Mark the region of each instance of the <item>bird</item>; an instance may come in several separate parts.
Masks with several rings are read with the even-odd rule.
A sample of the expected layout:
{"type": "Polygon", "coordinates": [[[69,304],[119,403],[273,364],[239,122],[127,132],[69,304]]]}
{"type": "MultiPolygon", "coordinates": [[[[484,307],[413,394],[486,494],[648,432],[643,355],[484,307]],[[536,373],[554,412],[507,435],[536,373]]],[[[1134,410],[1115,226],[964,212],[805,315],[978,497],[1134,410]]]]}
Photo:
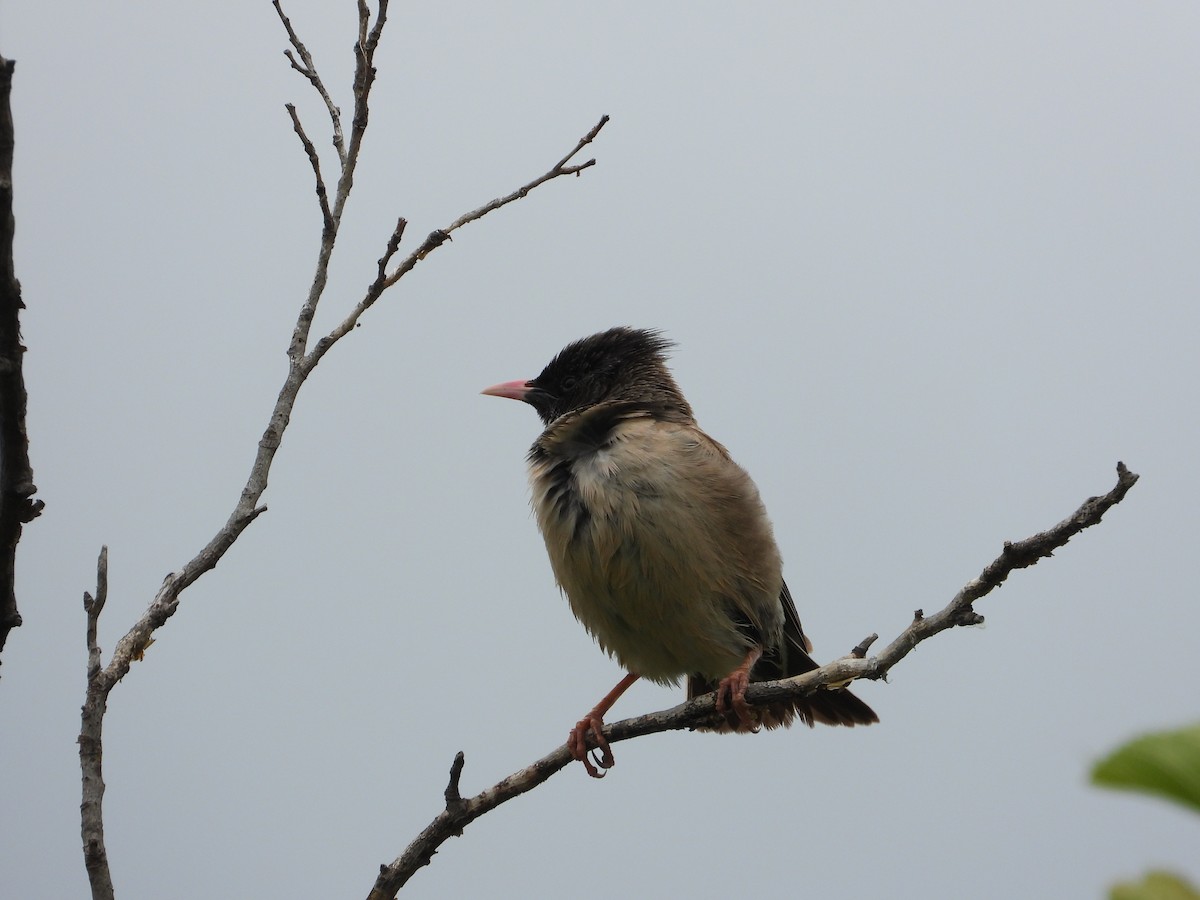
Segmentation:
{"type": "Polygon", "coordinates": [[[723,446],[702,430],[667,365],[667,354],[675,345],[658,330],[619,326],[567,344],[534,379],[503,382],[482,390],[485,395],[521,400],[534,408],[545,428],[527,453],[532,508],[557,582],[577,620],[628,673],[568,734],[567,748],[592,777],[602,777],[616,762],[603,730],[603,717],[626,689],[640,678],[668,686],[686,679],[688,699],[716,691],[717,718],[702,731],[749,732],[793,724],[866,725],[879,721],[873,709],[843,686],[753,709],[744,698],[749,683],[793,676],[818,668],[782,572],[781,556],[757,486],[723,446]]]}

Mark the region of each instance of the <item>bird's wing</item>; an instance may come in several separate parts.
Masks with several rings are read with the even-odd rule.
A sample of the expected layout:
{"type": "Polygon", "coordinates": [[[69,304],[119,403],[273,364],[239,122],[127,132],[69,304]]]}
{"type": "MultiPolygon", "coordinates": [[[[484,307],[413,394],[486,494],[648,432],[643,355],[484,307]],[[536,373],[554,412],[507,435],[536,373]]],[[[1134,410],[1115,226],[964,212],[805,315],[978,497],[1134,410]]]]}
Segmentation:
{"type": "Polygon", "coordinates": [[[812,650],[811,642],[804,633],[793,598],[785,580],[781,587],[780,601],[784,614],[784,635],[788,642],[803,652],[809,654],[812,650]]]}

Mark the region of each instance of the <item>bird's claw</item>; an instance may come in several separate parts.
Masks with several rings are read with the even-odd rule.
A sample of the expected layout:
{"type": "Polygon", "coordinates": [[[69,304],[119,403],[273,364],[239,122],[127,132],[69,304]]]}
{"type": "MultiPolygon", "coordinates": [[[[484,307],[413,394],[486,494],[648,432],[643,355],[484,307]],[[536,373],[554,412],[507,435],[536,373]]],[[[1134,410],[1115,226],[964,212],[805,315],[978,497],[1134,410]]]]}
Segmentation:
{"type": "Polygon", "coordinates": [[[611,748],[603,733],[603,720],[598,714],[590,713],[578,722],[568,735],[567,746],[573,758],[583,763],[588,774],[594,778],[602,778],[615,763],[611,748]],[[595,744],[594,748],[588,748],[588,732],[592,734],[595,744]]]}
{"type": "Polygon", "coordinates": [[[755,710],[746,702],[745,693],[750,682],[749,671],[744,668],[738,668],[719,683],[716,692],[716,703],[717,711],[726,718],[730,726],[754,733],[759,732],[760,722],[755,710]]]}
{"type": "Polygon", "coordinates": [[[597,778],[602,778],[606,776],[608,769],[612,767],[614,762],[610,749],[605,756],[601,755],[597,749],[590,750],[587,757],[583,761],[590,776],[597,778]]]}

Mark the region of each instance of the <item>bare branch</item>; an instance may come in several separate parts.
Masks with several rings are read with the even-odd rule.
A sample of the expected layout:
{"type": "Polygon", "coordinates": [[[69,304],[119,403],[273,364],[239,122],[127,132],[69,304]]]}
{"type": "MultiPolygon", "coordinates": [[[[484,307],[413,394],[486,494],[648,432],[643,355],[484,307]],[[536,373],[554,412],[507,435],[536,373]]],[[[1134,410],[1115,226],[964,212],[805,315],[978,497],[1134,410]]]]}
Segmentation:
{"type": "Polygon", "coordinates": [[[94,597],[85,591],[84,598],[84,605],[87,616],[87,634],[88,660],[87,673],[89,680],[99,673],[101,666],[101,653],[97,638],[99,617],[107,600],[108,574],[108,546],[102,546],[97,565],[97,591],[94,597]]]}
{"type": "MultiPolygon", "coordinates": [[[[567,165],[580,150],[592,142],[609,120],[609,115],[603,115],[594,127],[577,143],[576,147],[544,174],[514,191],[460,217],[443,230],[449,234],[461,227],[480,218],[494,210],[524,197],[531,191],[545,182],[564,175],[578,175],[584,170],[597,164],[594,158],[578,165],[567,165]]],[[[401,272],[394,276],[399,279],[401,272]]]]}
{"type": "MultiPolygon", "coordinates": [[[[762,706],[787,698],[799,698],[823,689],[835,689],[859,678],[879,680],[920,642],[949,628],[983,622],[971,605],[1002,584],[1013,570],[1028,567],[1049,556],[1082,530],[1098,523],[1109,508],[1120,502],[1139,477],[1118,462],[1116,487],[1103,496],[1090,498],[1072,515],[1048,530],[1016,543],[1005,543],[1001,555],[961,589],[944,609],[927,618],[918,610],[913,622],[876,657],[863,658],[876,636],[867,637],[849,655],[803,675],[779,681],[751,684],[745,697],[752,706],[762,706]]],[[[439,847],[450,837],[460,835],[468,824],[506,801],[531,790],[574,761],[566,744],[475,796],[464,800],[458,794],[463,755],[456,756],[446,797],[446,806],[392,864],[382,865],[367,900],[391,900],[419,869],[429,863],[439,847]]],[[[627,719],[605,726],[604,735],[613,743],[660,732],[693,728],[719,720],[714,694],[708,694],[666,710],[627,719]]]]}
{"type": "Polygon", "coordinates": [[[376,285],[381,285],[386,280],[388,264],[397,251],[407,225],[407,220],[402,217],[398,219],[397,224],[386,246],[384,255],[378,260],[377,277],[371,289],[376,289],[376,285]]]}
{"type": "Polygon", "coordinates": [[[14,227],[12,174],[15,138],[10,101],[15,62],[0,56],[0,652],[4,648],[9,632],[22,624],[15,593],[15,558],[24,525],[39,515],[44,506],[43,501],[31,499],[37,491],[30,462],[26,424],[27,395],[23,375],[23,357],[25,349],[20,340],[20,312],[24,308],[20,284],[16,277],[13,255],[14,227]]]}
{"type": "Polygon", "coordinates": [[[294,104],[289,104],[284,105],[292,120],[295,132],[300,138],[313,170],[315,178],[315,187],[323,220],[323,238],[332,234],[335,226],[328,202],[327,190],[320,169],[320,162],[314,146],[304,131],[294,104]]]}
{"type": "MultiPolygon", "coordinates": [[[[81,823],[88,872],[94,898],[109,900],[114,894],[103,838],[102,730],[108,696],[135,663],[143,659],[155,633],[177,610],[181,593],[206,572],[215,567],[248,526],[267,509],[259,503],[267,487],[269,473],[299,393],[313,367],[341,334],[325,338],[310,352],[306,353],[312,320],[327,281],[328,268],[368,120],[368,96],[375,77],[373,58],[386,20],[387,0],[380,0],[373,26],[365,0],[359,0],[359,33],[355,47],[354,112],[349,144],[342,150],[339,115],[316,72],[311,56],[297,37],[277,0],[273,1],[300,61],[288,51],[286,57],[318,90],[330,110],[341,166],[335,197],[330,206],[315,149],[303,129],[293,106],[287,107],[313,169],[323,216],[322,237],[312,284],[299,313],[288,348],[288,370],[239,499],[225,524],[198,554],[177,571],[168,574],[145,612],[117,643],[106,667],[97,640],[98,622],[107,594],[107,550],[101,552],[95,598],[85,594],[88,645],[87,692],[82,712],[79,741],[83,788],[81,823]]],[[[401,242],[406,222],[400,218],[387,245],[368,295],[344,325],[347,332],[361,314],[396,279],[386,271],[401,242]]],[[[418,250],[426,253],[450,237],[435,231],[418,250]]]]}
{"type": "Polygon", "coordinates": [[[299,41],[282,11],[279,0],[273,0],[293,44],[301,54],[304,64],[301,70],[317,89],[331,111],[334,123],[334,143],[338,149],[341,166],[334,199],[329,214],[332,224],[326,219],[316,267],[309,293],[300,312],[288,352],[289,359],[301,382],[317,360],[304,362],[311,324],[328,279],[328,271],[344,208],[353,186],[353,179],[369,117],[369,94],[376,75],[373,60],[386,18],[387,0],[380,0],[376,23],[368,30],[370,15],[365,0],[358,0],[359,34],[355,47],[356,64],[353,85],[354,107],[349,146],[343,148],[340,118],[316,72],[311,56],[299,41]]]}
{"type": "Polygon", "coordinates": [[[596,160],[592,159],[581,165],[570,167],[566,166],[575,155],[594,140],[609,119],[609,115],[603,115],[596,125],[577,143],[576,147],[559,161],[553,169],[563,174],[577,174],[580,170],[596,164],[596,160]]]}
{"type": "Polygon", "coordinates": [[[529,194],[535,188],[557,177],[578,173],[596,163],[594,159],[577,166],[566,165],[583,147],[591,143],[610,118],[605,114],[598,122],[577,144],[574,149],[546,172],[510,193],[461,216],[445,228],[432,231],[422,244],[412,251],[391,274],[384,276],[386,264],[394,254],[399,243],[397,234],[403,230],[399,225],[380,263],[379,274],[367,290],[363,298],[343,321],[316,344],[305,361],[310,369],[318,363],[325,352],[354,328],[360,318],[379,298],[386,290],[394,285],[434,250],[451,240],[451,232],[529,194]]]}
{"type": "Polygon", "coordinates": [[[340,165],[345,168],[346,158],[340,110],[333,102],[317,71],[312,57],[306,46],[302,43],[293,29],[290,21],[283,11],[279,0],[273,0],[273,4],[291,42],[304,64],[298,64],[290,50],[284,52],[292,67],[306,78],[312,85],[326,105],[331,121],[333,133],[333,145],[337,152],[340,165]]]}
{"type": "Polygon", "coordinates": [[[1129,471],[1123,462],[1117,462],[1118,481],[1113,489],[1103,496],[1090,498],[1073,514],[1046,531],[1015,543],[1005,542],[1001,554],[976,578],[963,587],[945,608],[928,617],[919,610],[908,628],[875,657],[862,661],[863,667],[869,670],[853,677],[880,679],[920,642],[935,634],[958,625],[982,624],[984,618],[974,611],[972,604],[1000,586],[1015,569],[1026,568],[1051,555],[1084,529],[1099,523],[1104,513],[1123,498],[1138,479],[1138,475],[1129,471]]]}
{"type": "Polygon", "coordinates": [[[377,73],[373,62],[386,19],[388,0],[380,0],[375,24],[368,33],[369,13],[365,0],[359,0],[359,37],[355,47],[355,71],[353,83],[354,107],[349,144],[339,181],[334,209],[335,219],[340,222],[342,210],[352,187],[354,174],[369,118],[368,98],[377,73]]]}
{"type": "Polygon", "coordinates": [[[94,900],[113,900],[114,892],[105,846],[102,807],[105,786],[102,776],[102,729],[108,691],[101,676],[101,652],[97,642],[98,618],[107,600],[107,547],[102,547],[97,564],[97,587],[95,597],[85,593],[84,604],[87,615],[87,637],[88,655],[87,678],[88,686],[83,710],[82,727],[78,742],[82,776],[81,831],[85,864],[94,900]]]}
{"type": "Polygon", "coordinates": [[[96,640],[96,629],[107,595],[107,547],[102,550],[98,564],[97,591],[95,599],[85,595],[85,606],[88,616],[88,646],[87,689],[81,715],[81,730],[78,738],[82,780],[81,826],[86,864],[94,900],[113,900],[113,886],[104,843],[102,808],[104,785],[102,774],[102,734],[108,696],[129,670],[133,662],[143,659],[146,650],[153,641],[153,634],[176,612],[180,593],[204,573],[213,568],[241,533],[257,516],[266,511],[266,506],[243,508],[253,496],[260,495],[266,484],[266,471],[256,468],[233,515],[208,545],[179,571],[167,575],[152,603],[130,630],[120,639],[107,667],[101,667],[100,649],[96,640]]]}

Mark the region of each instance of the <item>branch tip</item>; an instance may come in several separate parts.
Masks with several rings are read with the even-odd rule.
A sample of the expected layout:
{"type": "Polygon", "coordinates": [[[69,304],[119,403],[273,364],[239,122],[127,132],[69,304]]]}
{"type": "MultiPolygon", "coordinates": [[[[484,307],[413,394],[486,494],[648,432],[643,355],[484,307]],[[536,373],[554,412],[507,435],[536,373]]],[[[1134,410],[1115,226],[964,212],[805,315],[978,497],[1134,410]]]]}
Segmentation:
{"type": "Polygon", "coordinates": [[[463,751],[458,751],[451,766],[449,783],[444,793],[447,810],[453,813],[463,802],[460,791],[460,781],[465,762],[465,756],[463,751]]]}
{"type": "Polygon", "coordinates": [[[94,615],[98,616],[106,602],[108,587],[108,550],[107,545],[102,545],[97,561],[97,590],[93,601],[94,615]]]}
{"type": "Polygon", "coordinates": [[[851,651],[850,657],[860,659],[865,658],[867,652],[872,644],[876,642],[879,637],[877,633],[872,633],[861,641],[851,651]]]}
{"type": "Polygon", "coordinates": [[[340,164],[345,169],[347,161],[340,115],[340,111],[336,106],[318,74],[314,60],[307,48],[300,40],[289,19],[285,14],[279,0],[271,1],[286,32],[289,42],[299,56],[301,63],[297,61],[291,49],[285,49],[284,53],[292,68],[306,78],[317,92],[325,104],[331,120],[334,146],[337,151],[340,164]]]}
{"type": "Polygon", "coordinates": [[[293,123],[293,129],[301,141],[304,150],[314,174],[315,182],[315,192],[317,196],[323,222],[323,236],[332,236],[336,229],[336,224],[329,204],[327,188],[321,172],[319,157],[312,141],[306,134],[294,104],[284,104],[293,123]]]}

